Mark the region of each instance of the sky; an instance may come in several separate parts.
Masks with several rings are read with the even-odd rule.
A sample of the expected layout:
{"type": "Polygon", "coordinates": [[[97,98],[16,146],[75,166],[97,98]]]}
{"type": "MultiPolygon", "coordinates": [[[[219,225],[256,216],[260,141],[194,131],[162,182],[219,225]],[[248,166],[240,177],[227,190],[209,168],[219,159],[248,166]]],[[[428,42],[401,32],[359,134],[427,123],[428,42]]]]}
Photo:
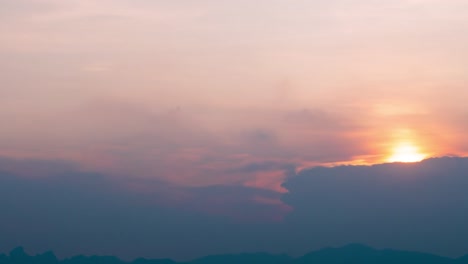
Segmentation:
{"type": "MultiPolygon", "coordinates": [[[[300,206],[286,201],[294,192],[287,184],[316,166],[369,165],[398,161],[418,161],[425,158],[448,156],[465,156],[468,151],[468,110],[466,106],[468,74],[468,2],[463,0],[326,0],[309,1],[263,0],[252,1],[200,0],[171,1],[151,0],[0,0],[0,173],[18,189],[39,188],[77,188],[76,205],[89,205],[82,193],[88,191],[101,199],[112,197],[116,212],[131,212],[123,203],[136,203],[139,218],[145,218],[144,211],[170,210],[168,218],[183,219],[180,214],[201,214],[198,222],[206,221],[234,221],[233,230],[243,227],[251,230],[260,223],[267,229],[290,219],[300,206]]],[[[461,249],[419,246],[445,254],[460,253],[461,249]]],[[[128,251],[128,256],[149,254],[150,246],[142,242],[141,251],[128,251]]],[[[80,253],[80,242],[62,250],[63,254],[80,253]]],[[[58,237],[47,245],[60,247],[64,231],[56,231],[58,237]]],[[[96,250],[113,254],[122,250],[115,243],[106,250],[96,250]]],[[[213,252],[222,253],[237,246],[214,249],[217,245],[210,244],[213,252]]],[[[210,251],[199,249],[181,255],[192,256],[210,251]]],[[[18,221],[21,213],[11,212],[11,223],[18,221]]],[[[29,243],[27,238],[22,241],[9,240],[10,244],[29,243]]],[[[288,246],[278,245],[259,248],[267,250],[288,246]]],[[[167,255],[178,255],[168,245],[167,255]]],[[[112,237],[117,229],[110,228],[107,234],[112,237]]],[[[442,163],[443,171],[453,165],[442,163]]],[[[378,246],[386,244],[369,239],[378,246]]],[[[315,241],[314,246],[325,245],[315,241]]]]}

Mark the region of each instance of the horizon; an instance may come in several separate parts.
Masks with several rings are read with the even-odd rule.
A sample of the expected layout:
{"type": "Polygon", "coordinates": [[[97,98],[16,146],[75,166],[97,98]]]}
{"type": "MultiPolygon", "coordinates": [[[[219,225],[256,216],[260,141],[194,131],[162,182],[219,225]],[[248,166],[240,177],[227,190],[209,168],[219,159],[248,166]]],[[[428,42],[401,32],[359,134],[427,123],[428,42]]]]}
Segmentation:
{"type": "MultiPolygon", "coordinates": [[[[417,254],[428,255],[436,257],[443,257],[449,259],[456,260],[468,257],[468,252],[459,256],[445,256],[426,252],[406,250],[402,250],[391,248],[377,248],[369,246],[365,244],[357,243],[349,243],[339,246],[328,246],[308,251],[303,254],[294,256],[286,253],[253,252],[241,252],[221,253],[214,255],[200,256],[192,259],[176,260],[169,258],[151,258],[137,257],[133,259],[122,259],[117,256],[109,255],[87,255],[79,254],[61,258],[57,258],[58,261],[63,261],[73,259],[79,257],[114,257],[127,263],[135,262],[142,259],[149,260],[170,260],[184,263],[187,262],[191,262],[209,257],[216,257],[221,256],[226,257],[248,255],[258,255],[258,254],[274,256],[286,256],[292,259],[299,259],[308,255],[330,250],[335,250],[354,249],[365,249],[367,250],[384,252],[386,251],[415,253],[417,254]]],[[[11,256],[11,253],[19,251],[31,257],[36,257],[51,253],[56,257],[57,257],[52,249],[42,252],[35,253],[35,255],[29,255],[23,246],[18,246],[7,252],[0,252],[0,255],[11,256]]]]}

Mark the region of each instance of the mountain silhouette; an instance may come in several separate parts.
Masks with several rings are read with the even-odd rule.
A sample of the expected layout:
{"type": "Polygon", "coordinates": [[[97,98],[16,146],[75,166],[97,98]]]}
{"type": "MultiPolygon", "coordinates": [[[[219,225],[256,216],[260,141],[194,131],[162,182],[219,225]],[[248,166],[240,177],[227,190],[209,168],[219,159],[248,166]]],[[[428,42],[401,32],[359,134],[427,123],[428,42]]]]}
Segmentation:
{"type": "Polygon", "coordinates": [[[379,250],[360,244],[351,244],[346,246],[337,248],[326,248],[316,251],[311,252],[303,256],[297,258],[293,258],[287,255],[277,255],[265,253],[248,253],[216,255],[208,256],[185,262],[178,262],[168,259],[151,259],[139,258],[129,262],[124,261],[114,256],[86,256],[80,255],[62,260],[58,260],[53,252],[49,251],[44,253],[33,256],[28,255],[21,246],[12,250],[9,255],[4,254],[0,254],[0,264],[468,264],[468,255],[456,259],[424,253],[408,251],[403,251],[388,249],[379,250]]]}
{"type": "Polygon", "coordinates": [[[461,257],[459,258],[458,258],[456,263],[459,264],[461,264],[468,263],[468,255],[465,255],[461,257]]]}
{"type": "Polygon", "coordinates": [[[291,263],[292,258],[287,255],[273,255],[265,253],[243,253],[245,254],[229,255],[221,255],[209,256],[197,259],[188,263],[193,264],[216,264],[220,263],[227,264],[250,263],[269,264],[276,264],[291,263]]]}
{"type": "Polygon", "coordinates": [[[293,263],[302,264],[308,263],[327,264],[366,264],[370,263],[387,264],[416,264],[420,263],[427,264],[441,264],[456,263],[456,260],[452,259],[424,253],[404,251],[388,250],[377,250],[363,245],[353,244],[340,248],[328,248],[307,254],[300,258],[295,260],[293,263]]]}

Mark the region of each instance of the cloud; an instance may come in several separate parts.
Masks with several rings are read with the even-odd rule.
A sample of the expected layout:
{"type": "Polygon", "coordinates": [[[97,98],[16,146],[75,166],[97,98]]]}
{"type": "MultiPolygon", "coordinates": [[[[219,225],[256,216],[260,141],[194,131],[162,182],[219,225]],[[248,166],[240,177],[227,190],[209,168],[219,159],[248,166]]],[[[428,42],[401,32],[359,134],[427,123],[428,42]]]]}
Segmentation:
{"type": "Polygon", "coordinates": [[[342,166],[331,168],[319,167],[302,171],[295,177],[291,178],[283,185],[289,192],[283,196],[283,201],[295,209],[286,217],[286,223],[296,228],[295,236],[300,244],[323,246],[355,242],[360,242],[380,247],[391,247],[433,252],[448,255],[457,255],[465,253],[468,245],[468,229],[464,223],[468,220],[468,212],[465,206],[468,202],[468,194],[464,188],[468,183],[466,173],[468,166],[468,158],[439,158],[426,160],[420,163],[405,164],[399,163],[368,166],[342,166]]]}
{"type": "Polygon", "coordinates": [[[80,170],[79,168],[65,166],[59,161],[12,160],[2,159],[0,163],[0,207],[4,208],[0,222],[0,251],[6,251],[18,245],[22,245],[35,252],[53,249],[60,257],[78,254],[116,254],[124,258],[169,256],[180,259],[191,258],[213,253],[228,252],[255,251],[258,243],[268,239],[269,235],[262,237],[256,232],[264,233],[277,225],[288,209],[280,200],[280,193],[241,186],[210,186],[189,188],[177,186],[155,179],[123,178],[112,175],[80,170]],[[15,172],[16,167],[35,168],[40,167],[41,171],[29,170],[28,178],[15,172]],[[44,171],[43,167],[47,167],[48,175],[42,175],[44,171]],[[15,165],[13,170],[8,164],[15,165]]]}
{"type": "Polygon", "coordinates": [[[153,177],[181,185],[192,186],[207,186],[217,184],[244,184],[278,190],[287,171],[298,165],[323,162],[346,160],[360,152],[357,142],[352,142],[344,137],[349,131],[335,123],[346,122],[344,117],[337,117],[324,111],[307,117],[305,121],[290,122],[284,121],[288,113],[272,109],[256,110],[203,108],[186,106],[163,107],[145,104],[116,96],[114,97],[102,97],[56,106],[37,106],[36,112],[31,105],[26,104],[27,109],[12,106],[11,111],[0,115],[0,119],[5,125],[3,132],[4,137],[0,141],[0,153],[6,156],[41,159],[55,159],[68,160],[90,170],[130,177],[147,178],[153,177]],[[224,117],[221,121],[216,116],[220,114],[224,117]],[[326,121],[329,126],[320,126],[326,121]]]}
{"type": "MultiPolygon", "coordinates": [[[[115,254],[123,258],[146,257],[169,257],[186,259],[211,254],[262,251],[299,255],[314,249],[358,242],[381,248],[393,248],[422,251],[454,256],[466,253],[468,232],[465,224],[468,220],[468,195],[465,189],[467,183],[468,158],[438,158],[410,164],[395,163],[370,166],[342,166],[330,168],[320,167],[304,170],[295,175],[290,171],[283,185],[288,192],[279,192],[269,188],[261,188],[265,183],[248,185],[216,185],[195,187],[179,186],[153,178],[130,178],[87,171],[55,161],[40,161],[28,160],[18,161],[0,160],[0,205],[3,209],[0,221],[0,250],[6,251],[20,244],[35,252],[52,249],[62,256],[77,254],[115,254]],[[28,177],[18,175],[9,163],[26,168],[50,168],[38,170],[42,177],[35,177],[34,170],[29,171],[28,177]]],[[[274,171],[282,166],[269,161],[255,165],[249,164],[240,168],[251,172],[248,177],[264,172],[263,168],[274,171]]]]}
{"type": "Polygon", "coordinates": [[[60,160],[54,160],[26,159],[14,159],[0,156],[0,171],[24,177],[49,177],[53,176],[62,175],[70,171],[74,171],[78,169],[78,166],[72,162],[68,161],[60,160]]]}
{"type": "MultiPolygon", "coordinates": [[[[326,214],[311,194],[295,186],[294,172],[311,165],[353,163],[357,161],[368,164],[383,160],[399,139],[412,141],[428,154],[461,153],[468,151],[466,140],[466,62],[459,59],[466,54],[466,1],[431,1],[430,5],[417,1],[402,0],[385,3],[369,0],[357,4],[353,1],[299,1],[296,6],[285,0],[263,0],[253,5],[248,1],[183,1],[113,0],[4,0],[0,12],[0,120],[1,126],[0,155],[23,159],[19,162],[0,160],[0,166],[8,173],[27,178],[40,176],[55,186],[58,175],[102,175],[105,181],[127,194],[137,193],[146,199],[207,213],[215,212],[234,218],[244,214],[245,218],[280,219],[293,207],[288,219],[293,221],[296,214],[310,218],[305,205],[293,198],[302,195],[326,214]],[[284,193],[289,206],[280,199],[284,193]],[[403,136],[397,131],[411,131],[403,136]],[[221,201],[229,205],[222,209],[221,201]]],[[[364,174],[383,174],[381,170],[361,169],[364,174]]],[[[345,216],[338,204],[332,204],[341,218],[345,216]]],[[[331,187],[322,182],[313,182],[314,186],[331,187]]],[[[343,174],[355,172],[350,166],[343,174]]]]}

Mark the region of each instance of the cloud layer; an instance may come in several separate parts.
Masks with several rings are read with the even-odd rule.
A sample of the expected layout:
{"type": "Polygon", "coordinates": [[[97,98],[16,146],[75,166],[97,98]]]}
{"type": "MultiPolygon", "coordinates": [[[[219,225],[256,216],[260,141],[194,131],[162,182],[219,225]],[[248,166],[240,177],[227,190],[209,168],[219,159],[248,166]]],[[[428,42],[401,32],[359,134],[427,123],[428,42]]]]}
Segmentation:
{"type": "MultiPolygon", "coordinates": [[[[125,258],[146,257],[166,257],[186,259],[209,254],[264,251],[299,255],[314,249],[358,242],[382,248],[396,248],[422,251],[454,256],[466,253],[468,232],[465,224],[468,219],[468,196],[464,188],[467,183],[468,158],[440,158],[412,164],[387,164],[371,166],[344,166],[331,168],[317,167],[290,176],[282,186],[288,190],[286,194],[245,186],[216,186],[183,188],[153,179],[133,180],[77,170],[56,162],[22,161],[23,167],[50,167],[49,176],[44,174],[44,169],[39,170],[40,177],[29,178],[6,172],[0,174],[0,205],[3,209],[0,228],[2,251],[7,251],[20,244],[35,252],[52,249],[62,256],[78,254],[114,254],[125,258]]],[[[12,162],[3,159],[2,167],[12,162]]],[[[247,170],[258,170],[253,165],[247,170]]]]}

